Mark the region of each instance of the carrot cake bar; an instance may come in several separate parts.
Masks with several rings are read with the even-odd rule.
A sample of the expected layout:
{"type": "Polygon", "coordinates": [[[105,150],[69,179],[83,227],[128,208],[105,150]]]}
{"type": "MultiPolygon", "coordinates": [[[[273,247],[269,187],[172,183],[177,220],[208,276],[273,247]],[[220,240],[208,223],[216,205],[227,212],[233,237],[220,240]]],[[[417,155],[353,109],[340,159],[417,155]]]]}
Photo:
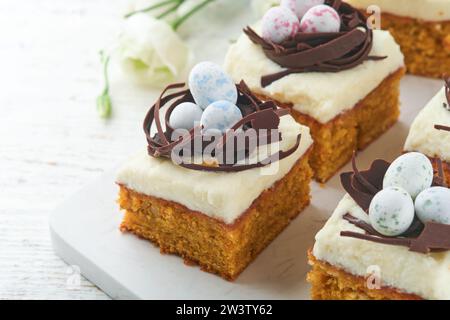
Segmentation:
{"type": "Polygon", "coordinates": [[[443,164],[443,169],[447,177],[447,180],[450,181],[450,96],[450,77],[445,82],[445,87],[441,89],[438,93],[425,107],[419,114],[412,124],[404,149],[406,151],[416,151],[426,154],[432,161],[436,169],[438,169],[438,160],[441,160],[443,164]]]}
{"type": "Polygon", "coordinates": [[[301,18],[284,7],[276,7],[269,10],[264,18],[252,28],[246,28],[244,33],[230,49],[226,58],[225,67],[235,80],[244,79],[252,91],[262,99],[273,99],[286,108],[291,109],[293,117],[300,123],[309,126],[315,143],[311,157],[311,165],[318,181],[325,182],[350,160],[354,150],[364,148],[397,122],[399,114],[399,82],[404,73],[404,58],[399,47],[389,32],[377,30],[373,31],[367,27],[364,16],[357,10],[349,5],[336,0],[327,0],[325,4],[310,8],[301,18]],[[291,26],[286,32],[285,26],[291,26]]]}
{"type": "Polygon", "coordinates": [[[183,83],[169,86],[150,110],[144,122],[144,129],[148,144],[147,150],[130,159],[119,172],[117,182],[120,187],[119,206],[126,212],[120,230],[133,233],[158,245],[162,253],[170,253],[180,255],[186,262],[200,265],[202,270],[217,274],[228,280],[234,280],[281,231],[309,204],[312,173],[308,163],[312,140],[307,127],[299,125],[289,114],[288,110],[279,108],[272,101],[263,102],[252,94],[243,81],[236,86],[218,65],[203,61],[191,71],[188,89],[183,83]]]}
{"type": "MultiPolygon", "coordinates": [[[[408,72],[414,74],[432,77],[441,77],[446,74],[450,74],[450,0],[346,0],[347,2],[364,11],[372,5],[377,5],[381,10],[381,27],[386,30],[389,30],[400,45],[405,57],[408,72]]],[[[369,8],[369,14],[372,14],[372,8],[369,8]]]]}
{"type": "Polygon", "coordinates": [[[381,160],[375,160],[368,171],[359,171],[353,161],[353,172],[341,174],[341,181],[347,193],[342,200],[327,223],[317,235],[313,249],[309,253],[309,261],[312,267],[307,279],[312,284],[311,294],[313,299],[324,300],[382,300],[450,299],[450,208],[450,190],[442,173],[434,175],[431,162],[424,154],[414,152],[405,154],[391,163],[381,160]]]}

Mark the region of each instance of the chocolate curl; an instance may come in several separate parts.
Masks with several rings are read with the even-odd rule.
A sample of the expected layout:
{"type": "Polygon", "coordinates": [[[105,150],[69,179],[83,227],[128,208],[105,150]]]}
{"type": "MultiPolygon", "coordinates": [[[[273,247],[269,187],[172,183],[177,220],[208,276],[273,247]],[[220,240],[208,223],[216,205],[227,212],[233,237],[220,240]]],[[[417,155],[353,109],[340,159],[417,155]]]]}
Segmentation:
{"type": "Polygon", "coordinates": [[[419,236],[415,238],[397,237],[389,237],[366,234],[348,231],[343,231],[339,234],[343,237],[349,237],[373,242],[381,244],[403,246],[409,248],[410,251],[418,253],[427,254],[431,252],[441,252],[450,250],[450,225],[440,224],[430,222],[425,224],[423,229],[419,236]]]}
{"type": "MultiPolygon", "coordinates": [[[[279,109],[275,103],[271,101],[263,102],[252,93],[244,81],[235,86],[239,92],[237,104],[243,115],[243,119],[234,125],[230,131],[221,136],[219,141],[213,141],[215,152],[227,151],[226,144],[232,140],[236,141],[243,133],[236,130],[242,127],[244,131],[251,128],[257,131],[257,140],[255,144],[245,142],[243,150],[234,149],[233,161],[238,162],[238,153],[249,155],[254,151],[253,146],[259,147],[265,144],[281,141],[282,137],[279,132],[277,137],[272,137],[271,130],[277,130],[280,122],[280,117],[290,114],[288,109],[279,109]],[[267,130],[265,139],[259,135],[262,130],[267,130]]],[[[184,102],[195,102],[189,90],[185,89],[171,94],[166,94],[172,90],[185,88],[185,83],[178,83],[169,86],[163,91],[158,99],[150,109],[145,118],[143,127],[147,139],[149,156],[171,158],[174,147],[180,147],[181,152],[188,145],[194,145],[197,138],[201,139],[203,149],[210,145],[205,143],[201,136],[195,136],[196,132],[201,132],[201,127],[194,128],[187,134],[173,141],[171,140],[174,130],[170,125],[170,115],[177,106],[184,102]],[[165,128],[164,130],[160,114],[161,108],[173,101],[166,111],[165,119],[165,128]],[[154,123],[157,133],[152,137],[151,130],[154,123]]],[[[299,134],[295,145],[290,149],[273,154],[266,159],[257,163],[249,165],[221,164],[217,166],[200,165],[188,163],[180,164],[184,167],[195,170],[236,172],[264,166],[283,159],[294,153],[299,147],[301,137],[299,134]]]]}
{"type": "Polygon", "coordinates": [[[355,232],[347,231],[343,231],[339,234],[343,237],[349,237],[358,239],[365,240],[377,243],[389,245],[393,245],[404,246],[409,248],[411,245],[411,239],[401,238],[391,238],[374,236],[369,234],[364,234],[355,232]]]}
{"type": "Polygon", "coordinates": [[[285,151],[280,151],[259,162],[254,164],[244,165],[224,165],[216,167],[211,166],[207,166],[195,164],[187,164],[183,163],[179,165],[188,169],[199,170],[213,172],[239,172],[252,169],[264,167],[272,163],[283,160],[293,154],[298,148],[300,144],[301,139],[301,135],[297,136],[296,144],[291,148],[285,151]]]}
{"type": "Polygon", "coordinates": [[[360,220],[348,213],[343,216],[343,219],[363,230],[367,232],[366,233],[379,236],[383,236],[377,232],[372,226],[364,221],[360,220]]]}
{"type": "Polygon", "coordinates": [[[439,125],[435,125],[435,129],[445,131],[449,131],[450,133],[450,128],[449,126],[439,125]]]}
{"type": "Polygon", "coordinates": [[[378,189],[374,186],[367,180],[364,177],[359,171],[356,165],[356,152],[353,152],[352,161],[352,166],[354,173],[354,178],[362,185],[372,194],[374,195],[380,191],[379,189],[378,189]]]}
{"type": "Polygon", "coordinates": [[[437,160],[436,160],[438,171],[437,169],[438,177],[438,184],[443,187],[448,188],[448,187],[445,174],[444,173],[443,163],[441,159],[437,158],[437,160]]]}
{"type": "Polygon", "coordinates": [[[372,47],[373,39],[373,33],[365,23],[365,17],[357,10],[351,6],[339,0],[330,0],[326,3],[336,9],[340,14],[342,23],[341,32],[333,33],[298,33],[291,39],[289,39],[280,44],[275,44],[262,38],[253,30],[249,27],[245,28],[244,32],[250,39],[254,43],[261,46],[266,56],[277,64],[287,69],[274,74],[266,75],[261,78],[261,86],[265,87],[278,80],[291,74],[307,72],[338,72],[344,70],[350,69],[358,65],[367,60],[381,60],[387,57],[383,57],[369,56],[372,47]]]}

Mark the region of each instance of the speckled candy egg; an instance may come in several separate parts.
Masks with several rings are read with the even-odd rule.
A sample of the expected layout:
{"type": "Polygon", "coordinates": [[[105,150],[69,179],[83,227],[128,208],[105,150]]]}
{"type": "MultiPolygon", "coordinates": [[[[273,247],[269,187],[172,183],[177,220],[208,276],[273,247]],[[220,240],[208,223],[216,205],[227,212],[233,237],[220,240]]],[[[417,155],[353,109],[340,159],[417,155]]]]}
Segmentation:
{"type": "Polygon", "coordinates": [[[211,104],[205,109],[201,118],[201,124],[203,127],[203,132],[207,134],[222,134],[224,133],[239,121],[242,119],[242,114],[240,110],[236,105],[231,103],[228,101],[221,100],[223,101],[217,101],[211,104]]]}
{"type": "Polygon", "coordinates": [[[415,152],[411,152],[403,155],[396,159],[389,167],[385,175],[383,183],[383,188],[395,186],[403,188],[410,194],[413,199],[415,199],[419,193],[428,188],[432,185],[434,172],[430,160],[423,154],[415,152]]]}
{"type": "Polygon", "coordinates": [[[416,213],[419,219],[424,223],[429,222],[433,222],[450,225],[450,189],[442,187],[432,187],[421,192],[417,197],[415,201],[415,205],[416,213]]]}
{"type": "Polygon", "coordinates": [[[307,11],[301,20],[300,26],[300,30],[305,33],[328,32],[339,32],[341,23],[340,17],[336,10],[329,6],[325,5],[320,5],[313,7],[307,11]]]}
{"type": "Polygon", "coordinates": [[[226,74],[220,66],[211,62],[203,62],[196,65],[191,71],[189,77],[189,85],[191,93],[197,105],[204,110],[208,106],[215,101],[224,100],[228,101],[233,104],[236,104],[238,97],[236,86],[230,76],[226,74]]]}
{"type": "Polygon", "coordinates": [[[369,211],[369,218],[373,228],[380,233],[386,236],[397,236],[406,232],[413,222],[415,213],[414,210],[414,204],[412,199],[408,192],[401,188],[395,187],[389,187],[377,193],[370,204],[369,211]]]}
{"type": "Polygon", "coordinates": [[[325,3],[325,0],[282,0],[281,2],[281,6],[289,9],[296,14],[299,19],[301,19],[305,14],[308,10],[315,6],[320,5],[325,3]]]}
{"type": "Polygon", "coordinates": [[[169,123],[172,128],[177,129],[183,129],[190,130],[194,127],[195,123],[199,123],[200,122],[203,111],[200,107],[193,103],[189,102],[185,102],[178,105],[172,112],[170,116],[169,123]]]}
{"type": "Polygon", "coordinates": [[[274,42],[275,43],[280,43],[294,36],[299,31],[300,27],[299,19],[297,17],[291,10],[284,7],[273,7],[267,11],[262,20],[262,36],[265,40],[274,42]]]}

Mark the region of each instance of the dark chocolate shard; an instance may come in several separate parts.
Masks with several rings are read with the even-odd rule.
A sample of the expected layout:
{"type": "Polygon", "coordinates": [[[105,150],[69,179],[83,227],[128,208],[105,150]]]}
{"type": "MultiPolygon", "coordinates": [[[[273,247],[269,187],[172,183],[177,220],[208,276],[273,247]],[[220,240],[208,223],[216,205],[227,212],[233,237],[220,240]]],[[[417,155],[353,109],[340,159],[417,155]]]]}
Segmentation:
{"type": "Polygon", "coordinates": [[[343,216],[343,219],[365,231],[368,234],[380,236],[383,236],[377,232],[370,224],[351,215],[351,214],[348,213],[343,216]]]}
{"type": "Polygon", "coordinates": [[[416,252],[422,253],[426,253],[446,250],[450,250],[450,225],[429,222],[425,224],[424,229],[418,238],[411,240],[410,250],[416,252]]]}
{"type": "Polygon", "coordinates": [[[450,133],[450,128],[449,126],[439,125],[435,125],[435,129],[445,131],[449,131],[450,133]]]}
{"type": "Polygon", "coordinates": [[[385,174],[390,165],[389,162],[380,159],[373,162],[369,170],[365,171],[350,172],[342,173],[340,177],[343,188],[362,209],[367,212],[370,206],[371,201],[378,191],[382,190],[383,180],[385,174]],[[365,181],[367,183],[361,183],[361,181],[365,181]],[[369,183],[372,187],[367,187],[369,183]]]}
{"type": "Polygon", "coordinates": [[[437,176],[434,177],[433,184],[435,186],[439,186],[448,188],[448,183],[447,185],[446,177],[444,173],[443,163],[441,159],[437,158],[436,160],[437,166],[437,176]]]}

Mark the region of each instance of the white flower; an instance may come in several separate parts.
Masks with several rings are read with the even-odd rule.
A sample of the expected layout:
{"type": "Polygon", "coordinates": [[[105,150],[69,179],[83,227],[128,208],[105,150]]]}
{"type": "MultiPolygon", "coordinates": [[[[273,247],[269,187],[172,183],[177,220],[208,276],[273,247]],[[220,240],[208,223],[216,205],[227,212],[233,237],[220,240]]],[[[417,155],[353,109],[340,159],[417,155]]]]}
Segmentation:
{"type": "Polygon", "coordinates": [[[281,0],[252,0],[251,6],[254,13],[257,18],[260,18],[272,7],[280,5],[281,0]]]}
{"type": "Polygon", "coordinates": [[[133,77],[138,83],[148,85],[161,87],[178,79],[185,71],[188,63],[190,52],[186,45],[166,22],[158,20],[147,14],[139,13],[126,19],[124,27],[119,39],[119,46],[118,51],[120,61],[125,73],[133,77]]]}

